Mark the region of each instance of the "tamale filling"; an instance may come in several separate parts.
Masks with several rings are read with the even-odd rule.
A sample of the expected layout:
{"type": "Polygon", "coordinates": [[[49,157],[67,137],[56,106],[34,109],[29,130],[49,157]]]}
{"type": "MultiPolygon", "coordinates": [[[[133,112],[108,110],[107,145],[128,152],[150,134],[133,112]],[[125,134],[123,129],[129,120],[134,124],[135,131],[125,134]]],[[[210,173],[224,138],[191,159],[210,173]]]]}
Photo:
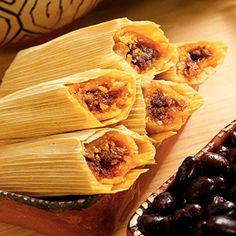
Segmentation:
{"type": "Polygon", "coordinates": [[[78,99],[82,105],[88,109],[99,121],[102,121],[113,117],[119,113],[125,108],[129,105],[132,98],[132,92],[127,81],[123,80],[117,80],[110,78],[99,78],[78,84],[69,85],[70,89],[70,93],[74,95],[78,99]]]}
{"type": "Polygon", "coordinates": [[[130,148],[126,142],[127,137],[118,133],[119,132],[112,131],[107,133],[101,137],[95,140],[88,144],[85,144],[86,154],[85,156],[87,161],[88,165],[94,174],[97,179],[100,180],[104,178],[112,178],[120,176],[124,176],[130,169],[134,167],[134,161],[133,159],[135,155],[132,153],[130,148]]]}
{"type": "Polygon", "coordinates": [[[185,106],[185,105],[175,99],[163,94],[160,90],[157,90],[154,96],[151,98],[149,108],[148,106],[149,113],[154,120],[156,120],[160,121],[164,124],[167,124],[173,121],[174,117],[174,113],[177,111],[181,111],[184,110],[185,106]]]}
{"type": "Polygon", "coordinates": [[[205,67],[202,64],[202,62],[206,60],[210,57],[212,56],[212,52],[207,48],[204,46],[202,47],[197,47],[193,49],[192,49],[188,52],[186,62],[185,61],[184,76],[185,74],[186,78],[190,78],[195,76],[200,72],[198,71],[202,71],[201,67],[205,67]]]}
{"type": "Polygon", "coordinates": [[[158,46],[154,41],[146,37],[135,32],[127,31],[129,32],[124,33],[123,36],[118,37],[114,37],[115,43],[113,50],[119,55],[125,58],[128,63],[134,68],[135,68],[138,73],[142,73],[152,68],[155,61],[159,58],[160,54],[158,46]]]}

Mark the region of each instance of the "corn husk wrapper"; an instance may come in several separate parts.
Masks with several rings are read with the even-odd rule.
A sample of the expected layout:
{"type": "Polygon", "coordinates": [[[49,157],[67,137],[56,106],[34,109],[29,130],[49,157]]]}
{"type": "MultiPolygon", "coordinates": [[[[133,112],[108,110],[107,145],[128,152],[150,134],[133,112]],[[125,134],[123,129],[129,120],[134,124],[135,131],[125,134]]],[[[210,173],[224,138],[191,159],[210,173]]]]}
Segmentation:
{"type": "MultiPolygon", "coordinates": [[[[177,77],[169,77],[169,80],[176,82],[182,82],[187,83],[192,86],[200,85],[207,79],[215,72],[217,67],[223,63],[227,50],[227,46],[222,42],[200,41],[196,42],[188,42],[177,45],[178,49],[179,57],[176,65],[176,69],[177,77]],[[207,50],[210,52],[209,56],[205,59],[199,60],[198,62],[194,62],[191,58],[189,52],[195,49],[202,49],[207,50]],[[188,74],[186,72],[186,68],[189,68],[191,65],[192,73],[188,74]]],[[[195,57],[199,57],[196,54],[195,57]]]]}
{"type": "MultiPolygon", "coordinates": [[[[123,121],[121,123],[131,130],[141,135],[145,135],[147,134],[146,129],[146,111],[144,98],[142,92],[141,82],[141,78],[140,78],[136,80],[136,99],[134,105],[133,105],[128,117],[123,121]]],[[[148,79],[145,80],[148,81],[148,79]]]]}
{"type": "Polygon", "coordinates": [[[148,135],[158,143],[171,136],[177,133],[178,130],[185,124],[187,120],[194,111],[200,108],[203,104],[203,99],[193,88],[188,85],[184,83],[176,83],[171,81],[157,80],[153,80],[153,81],[142,84],[144,97],[146,105],[147,114],[146,119],[146,128],[148,135]],[[166,97],[173,99],[178,102],[182,106],[181,110],[173,108],[168,108],[170,111],[169,117],[166,122],[159,119],[153,119],[151,115],[148,111],[148,106],[150,105],[150,101],[153,97],[155,89],[159,91],[166,97]]]}
{"type": "Polygon", "coordinates": [[[25,138],[43,136],[77,130],[100,127],[113,124],[125,119],[129,113],[135,100],[136,88],[135,79],[132,75],[122,71],[114,70],[107,70],[93,69],[95,70],[88,71],[65,78],[44,83],[21,90],[0,99],[0,140],[9,139],[25,138]],[[118,114],[112,118],[101,122],[87,109],[80,104],[76,98],[69,93],[67,84],[78,83],[87,81],[104,76],[110,76],[110,77],[128,81],[129,89],[132,95],[132,98],[129,104],[118,114]]]}
{"type": "Polygon", "coordinates": [[[176,67],[174,67],[176,66],[172,67],[165,71],[156,75],[155,74],[154,80],[161,80],[174,81],[179,79],[177,78],[176,77],[176,67]]]}
{"type": "Polygon", "coordinates": [[[155,42],[162,51],[160,57],[156,61],[154,67],[147,70],[144,74],[149,74],[154,75],[168,69],[176,63],[177,59],[177,50],[175,46],[170,44],[164,34],[159,25],[148,21],[131,21],[126,18],[121,18],[96,25],[80,29],[69,33],[41,45],[20,51],[6,72],[1,85],[0,94],[1,98],[15,91],[37,84],[55,79],[62,78],[69,75],[95,68],[107,68],[118,69],[126,71],[130,71],[136,73],[136,70],[121,56],[114,52],[113,48],[115,44],[114,39],[115,34],[122,38],[122,33],[129,31],[141,34],[155,42]]]}
{"type": "Polygon", "coordinates": [[[154,163],[155,149],[149,140],[129,130],[122,125],[113,129],[109,128],[104,128],[79,131],[71,133],[63,134],[28,140],[24,142],[0,146],[0,154],[1,158],[0,165],[0,187],[2,190],[25,194],[32,196],[58,196],[76,194],[89,194],[114,193],[128,189],[134,183],[138,176],[148,170],[144,165],[154,163]],[[92,142],[110,131],[121,133],[133,139],[137,153],[136,164],[136,168],[130,170],[126,176],[115,177],[105,184],[97,180],[88,165],[84,156],[85,154],[84,144],[92,142]]]}

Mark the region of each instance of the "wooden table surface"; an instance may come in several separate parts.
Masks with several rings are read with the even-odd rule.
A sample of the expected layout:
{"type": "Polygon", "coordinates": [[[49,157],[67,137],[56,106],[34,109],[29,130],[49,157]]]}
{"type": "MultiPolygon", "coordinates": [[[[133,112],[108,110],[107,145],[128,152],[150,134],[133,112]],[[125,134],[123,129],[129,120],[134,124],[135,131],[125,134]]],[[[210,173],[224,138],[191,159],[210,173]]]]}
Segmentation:
{"type": "MultiPolygon", "coordinates": [[[[141,177],[138,184],[142,190],[138,198],[133,201],[131,205],[133,209],[129,213],[125,218],[121,226],[112,235],[120,236],[126,234],[127,221],[132,213],[145,198],[173,174],[185,156],[194,154],[199,150],[222,128],[236,118],[236,43],[236,31],[235,27],[236,23],[236,1],[232,0],[225,1],[217,0],[199,0],[195,1],[183,0],[115,0],[107,0],[102,3],[91,13],[77,22],[53,34],[53,36],[61,34],[77,28],[115,18],[125,16],[133,20],[151,20],[161,25],[171,42],[179,42],[195,40],[223,40],[229,47],[228,53],[224,63],[212,77],[201,86],[199,92],[205,99],[205,104],[200,110],[194,113],[185,126],[177,135],[165,141],[158,150],[157,160],[158,166],[154,167],[146,174],[141,177]]],[[[40,234],[14,226],[8,225],[4,223],[0,223],[0,235],[17,236],[40,236],[40,234]]],[[[17,50],[3,49],[0,53],[0,78],[4,72],[14,57],[17,50]]],[[[52,36],[45,37],[51,38],[52,36]]]]}

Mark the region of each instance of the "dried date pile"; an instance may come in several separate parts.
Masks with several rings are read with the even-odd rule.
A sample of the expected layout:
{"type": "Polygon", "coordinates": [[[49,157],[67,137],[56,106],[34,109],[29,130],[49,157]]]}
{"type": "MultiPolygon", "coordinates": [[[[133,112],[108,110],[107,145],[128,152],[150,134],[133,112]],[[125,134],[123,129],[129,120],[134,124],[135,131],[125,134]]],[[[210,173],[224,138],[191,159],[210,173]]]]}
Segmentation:
{"type": "Polygon", "coordinates": [[[146,236],[177,235],[197,235],[207,236],[213,235],[217,236],[222,235],[236,235],[236,131],[233,131],[222,145],[213,152],[207,152],[204,156],[200,158],[192,156],[186,158],[178,170],[175,178],[166,191],[159,194],[146,212],[140,218],[138,223],[140,231],[146,236]]]}

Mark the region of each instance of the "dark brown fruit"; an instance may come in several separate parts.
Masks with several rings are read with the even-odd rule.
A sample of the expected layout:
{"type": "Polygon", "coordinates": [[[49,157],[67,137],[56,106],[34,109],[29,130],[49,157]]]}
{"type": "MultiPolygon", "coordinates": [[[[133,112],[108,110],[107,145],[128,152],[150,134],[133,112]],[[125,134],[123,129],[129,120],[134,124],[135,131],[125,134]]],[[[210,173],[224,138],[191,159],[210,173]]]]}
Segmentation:
{"type": "Polygon", "coordinates": [[[181,232],[182,235],[189,235],[191,232],[193,224],[193,220],[191,215],[184,209],[180,209],[180,210],[175,211],[173,215],[171,215],[172,223],[172,231],[176,233],[177,232],[181,232]]]}
{"type": "Polygon", "coordinates": [[[236,183],[236,177],[235,179],[236,175],[236,164],[231,164],[229,168],[228,167],[227,176],[227,180],[231,185],[235,185],[236,183]]]}
{"type": "Polygon", "coordinates": [[[235,235],[236,233],[236,220],[228,216],[210,216],[207,220],[206,227],[209,234],[210,235],[220,235],[224,236],[231,235],[235,235]]]}
{"type": "Polygon", "coordinates": [[[206,225],[206,221],[200,221],[194,226],[193,231],[193,236],[204,236],[205,234],[204,235],[206,225]]]}
{"type": "Polygon", "coordinates": [[[160,194],[155,198],[155,199],[152,206],[153,210],[161,215],[167,215],[173,212],[176,208],[176,202],[174,197],[168,192],[164,192],[160,194]]]}
{"type": "Polygon", "coordinates": [[[192,217],[193,221],[196,221],[203,218],[204,214],[204,211],[201,205],[200,204],[196,204],[197,203],[193,204],[187,204],[184,208],[187,213],[188,214],[192,217]]]}
{"type": "Polygon", "coordinates": [[[140,231],[146,236],[150,236],[158,234],[159,235],[167,235],[170,233],[171,229],[171,221],[168,217],[164,217],[154,214],[150,214],[152,215],[144,215],[140,218],[139,225],[140,231]]]}
{"type": "Polygon", "coordinates": [[[230,198],[232,201],[236,201],[236,185],[230,189],[229,192],[230,198]]]}
{"type": "Polygon", "coordinates": [[[200,174],[202,169],[201,162],[198,158],[190,156],[186,158],[178,169],[173,185],[175,187],[182,187],[186,185],[188,183],[194,178],[200,174]]]}
{"type": "Polygon", "coordinates": [[[208,206],[207,209],[208,215],[235,215],[236,211],[236,207],[234,203],[230,201],[228,201],[222,197],[218,196],[215,196],[212,201],[208,206]]]}
{"type": "Polygon", "coordinates": [[[185,192],[184,197],[187,201],[187,202],[200,201],[206,201],[210,196],[214,187],[214,182],[212,179],[205,176],[200,176],[195,179],[190,183],[185,192]]]}
{"type": "Polygon", "coordinates": [[[224,146],[220,146],[220,147],[217,152],[218,154],[228,159],[228,158],[230,155],[230,149],[228,147],[224,146]]]}
{"type": "Polygon", "coordinates": [[[231,163],[236,164],[236,148],[232,148],[234,149],[231,149],[229,158],[230,158],[231,163]]]}
{"type": "Polygon", "coordinates": [[[141,231],[143,234],[148,236],[150,235],[154,235],[156,233],[155,228],[155,223],[160,221],[164,218],[162,217],[161,217],[155,214],[150,214],[152,215],[144,215],[140,217],[139,223],[139,227],[141,231]]]}
{"type": "Polygon", "coordinates": [[[220,194],[224,193],[227,187],[226,181],[223,177],[219,176],[217,176],[213,178],[214,184],[214,188],[215,192],[216,192],[220,194]]]}
{"type": "Polygon", "coordinates": [[[230,136],[232,147],[236,147],[236,131],[234,131],[230,133],[230,136]]]}
{"type": "Polygon", "coordinates": [[[228,160],[224,157],[218,154],[210,152],[208,152],[203,156],[201,160],[202,162],[203,168],[206,169],[205,173],[209,172],[213,172],[218,174],[225,173],[229,165],[229,164],[228,160]]]}
{"type": "Polygon", "coordinates": [[[236,131],[232,131],[229,136],[227,140],[226,141],[225,145],[230,148],[235,148],[236,146],[236,131]]]}

